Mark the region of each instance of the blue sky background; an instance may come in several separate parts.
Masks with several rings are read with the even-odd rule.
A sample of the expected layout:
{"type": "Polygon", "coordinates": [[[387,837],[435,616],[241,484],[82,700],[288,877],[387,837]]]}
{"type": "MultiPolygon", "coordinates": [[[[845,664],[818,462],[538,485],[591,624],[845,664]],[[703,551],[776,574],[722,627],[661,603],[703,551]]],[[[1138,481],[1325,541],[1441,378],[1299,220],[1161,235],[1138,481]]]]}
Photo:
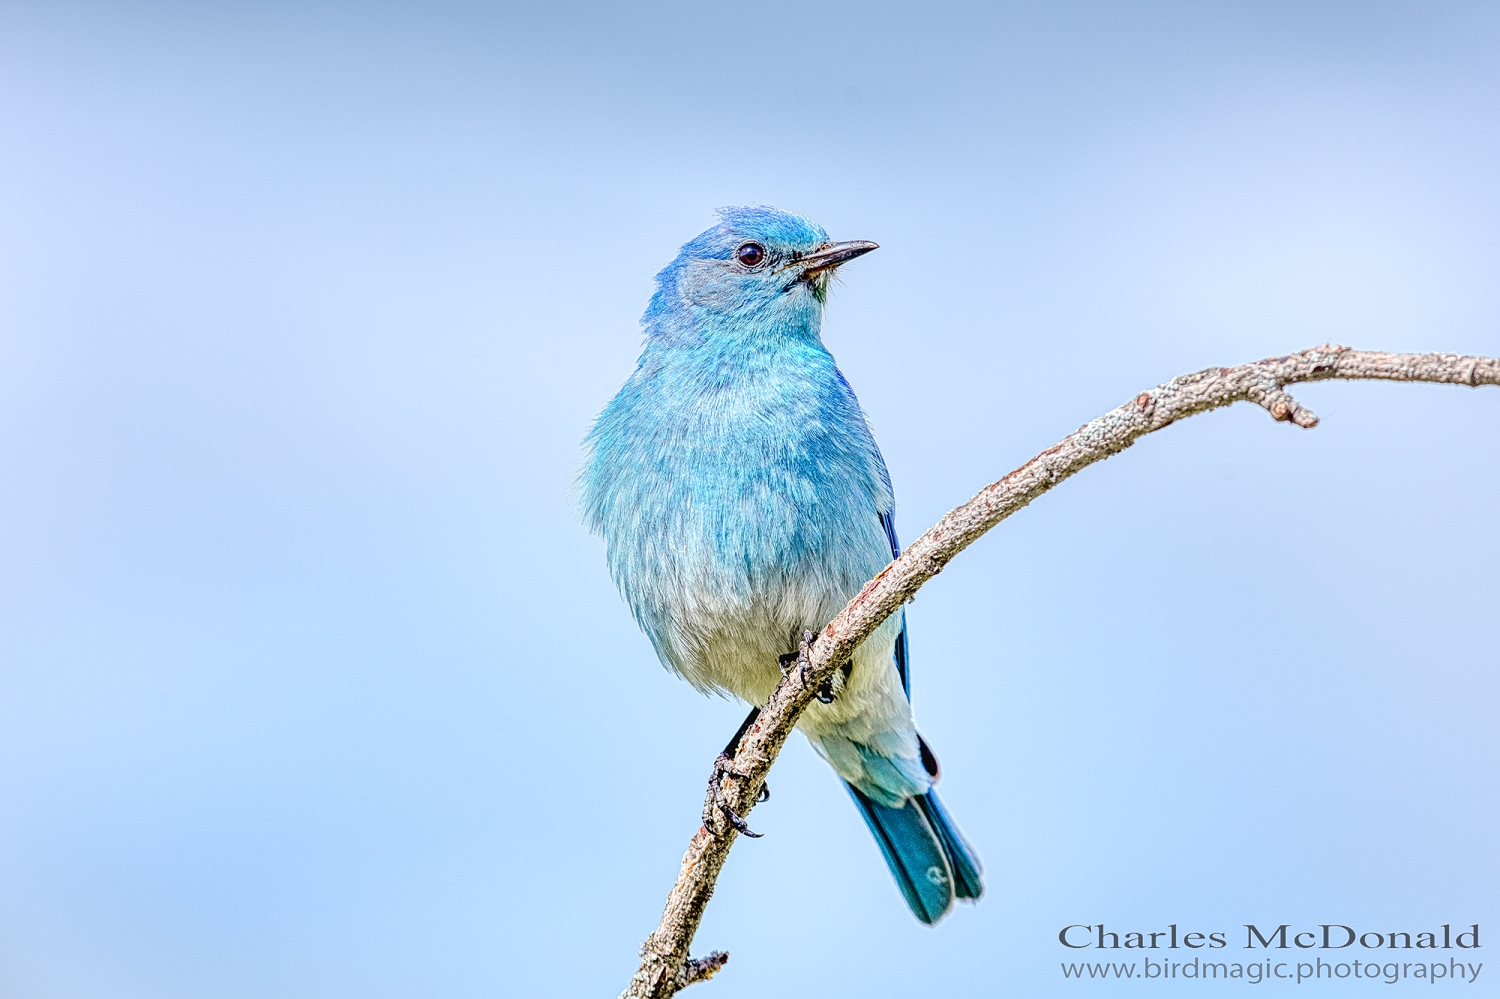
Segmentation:
{"type": "MultiPolygon", "coordinates": [[[[614,995],[629,976],[695,825],[710,762],[744,712],[667,676],[624,609],[567,496],[588,421],[631,370],[652,274],[724,204],[775,203],[883,248],[846,269],[824,335],[868,410],[894,476],[905,537],[1080,424],[1171,375],[1316,345],[1500,353],[1500,9],[1485,3],[822,5],[764,3],[660,5],[6,4],[0,15],[0,990],[4,999],[119,999],[614,995]]],[[[918,720],[945,764],[944,798],[986,863],[989,896],[930,931],[912,920],[833,773],[798,738],[777,765],[756,841],[737,845],[696,944],[733,957],[703,995],[1080,995],[1141,987],[1062,982],[1061,926],[1242,931],[1245,922],[1418,930],[1500,917],[1500,681],[1496,636],[1500,391],[1326,383],[1299,390],[1324,423],[1304,433],[1244,406],[1174,426],[1052,492],[967,552],[910,607],[918,720]]]]}

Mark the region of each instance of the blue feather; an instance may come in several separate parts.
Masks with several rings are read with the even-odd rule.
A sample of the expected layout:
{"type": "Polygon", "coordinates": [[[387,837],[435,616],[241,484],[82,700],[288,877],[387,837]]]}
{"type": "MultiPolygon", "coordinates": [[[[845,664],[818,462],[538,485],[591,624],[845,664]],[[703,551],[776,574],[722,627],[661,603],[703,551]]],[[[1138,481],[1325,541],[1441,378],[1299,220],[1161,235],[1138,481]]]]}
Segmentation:
{"type": "MultiPolygon", "coordinates": [[[[853,391],[819,336],[829,277],[836,265],[874,247],[870,243],[831,244],[822,226],[770,207],[722,210],[719,223],[687,243],[662,271],[642,321],[646,341],[635,371],[598,417],[589,435],[578,489],[585,522],[605,540],[611,575],[664,665],[702,689],[762,704],[780,679],[777,658],[795,649],[803,631],[819,629],[898,552],[889,473],[853,391]]],[[[832,703],[811,705],[798,725],[851,788],[915,914],[929,923],[947,911],[953,897],[979,897],[979,866],[931,791],[937,764],[912,722],[905,615],[899,613],[861,644],[832,703]]]]}
{"type": "Polygon", "coordinates": [[[955,898],[975,900],[982,896],[982,870],[974,854],[952,822],[933,790],[908,801],[903,808],[895,808],[872,801],[845,781],[846,788],[871,831],[910,910],[923,922],[932,925],[948,913],[955,898]]]}
{"type": "Polygon", "coordinates": [[[954,898],[952,867],[939,839],[922,810],[911,805],[895,808],[872,801],[847,782],[846,787],[876,840],[895,880],[910,909],[922,922],[930,925],[940,920],[951,908],[954,898]]]}

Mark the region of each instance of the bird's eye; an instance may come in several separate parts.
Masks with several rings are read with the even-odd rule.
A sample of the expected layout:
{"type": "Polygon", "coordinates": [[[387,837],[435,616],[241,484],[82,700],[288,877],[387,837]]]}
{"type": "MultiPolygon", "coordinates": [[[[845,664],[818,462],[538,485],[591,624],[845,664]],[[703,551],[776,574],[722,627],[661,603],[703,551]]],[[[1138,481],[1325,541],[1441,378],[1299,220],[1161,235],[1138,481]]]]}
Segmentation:
{"type": "Polygon", "coordinates": [[[765,253],[763,247],[756,243],[752,242],[742,245],[738,250],[736,256],[739,262],[747,267],[755,267],[764,259],[765,253]]]}

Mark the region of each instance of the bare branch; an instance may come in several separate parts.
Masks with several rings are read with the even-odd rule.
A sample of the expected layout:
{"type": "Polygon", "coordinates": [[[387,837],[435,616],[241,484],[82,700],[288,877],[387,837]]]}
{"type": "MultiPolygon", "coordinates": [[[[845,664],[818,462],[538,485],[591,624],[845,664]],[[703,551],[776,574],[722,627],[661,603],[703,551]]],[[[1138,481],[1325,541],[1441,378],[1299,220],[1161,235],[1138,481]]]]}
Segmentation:
{"type": "MultiPolygon", "coordinates": [[[[722,775],[722,800],[741,816],[748,814],[778,753],[819,688],[866,637],[964,549],[990,529],[1081,469],[1126,449],[1140,437],[1193,415],[1246,400],[1264,407],[1275,419],[1311,429],[1319,419],[1284,391],[1286,385],[1333,379],[1446,383],[1471,386],[1500,385],[1500,359],[1449,354],[1404,354],[1362,351],[1330,345],[1229,368],[1212,368],[1172,379],[1087,424],[948,513],[865,586],[811,644],[803,642],[798,666],[789,670],[738,745],[732,772],[722,775]]],[[[687,952],[737,832],[725,822],[721,833],[701,827],[691,840],[659,925],[643,945],[641,965],[620,999],[664,999],[689,984],[709,977],[727,961],[727,953],[689,962],[687,952]]]]}

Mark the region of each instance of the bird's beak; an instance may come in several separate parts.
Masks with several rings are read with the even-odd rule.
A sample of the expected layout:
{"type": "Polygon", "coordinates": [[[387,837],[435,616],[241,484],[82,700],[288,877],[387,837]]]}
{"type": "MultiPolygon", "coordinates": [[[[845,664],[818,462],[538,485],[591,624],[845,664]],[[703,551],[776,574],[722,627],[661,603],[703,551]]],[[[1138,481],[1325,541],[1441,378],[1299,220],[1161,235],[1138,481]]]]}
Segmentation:
{"type": "Polygon", "coordinates": [[[800,269],[803,278],[834,269],[847,261],[879,248],[878,244],[867,240],[852,240],[847,241],[831,243],[796,260],[793,265],[800,269]]]}

